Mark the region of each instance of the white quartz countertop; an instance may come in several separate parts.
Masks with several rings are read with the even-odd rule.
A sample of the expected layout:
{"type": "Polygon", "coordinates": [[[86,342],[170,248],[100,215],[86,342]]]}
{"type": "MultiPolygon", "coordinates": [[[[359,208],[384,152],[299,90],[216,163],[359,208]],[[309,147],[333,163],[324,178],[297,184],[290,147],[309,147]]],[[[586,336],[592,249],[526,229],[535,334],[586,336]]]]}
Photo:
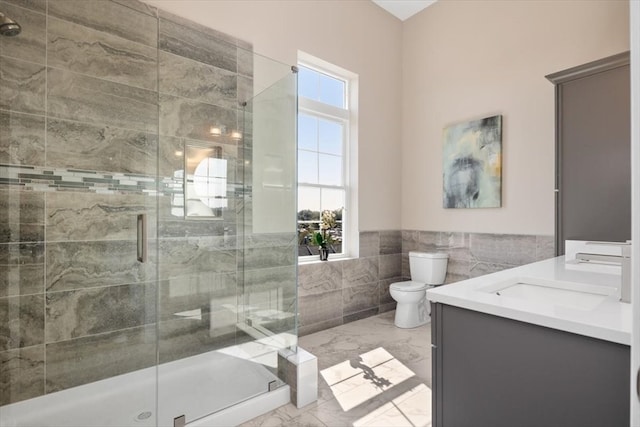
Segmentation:
{"type": "Polygon", "coordinates": [[[441,303],[546,327],[622,344],[630,345],[631,337],[631,305],[619,302],[618,293],[621,279],[620,268],[616,266],[605,266],[592,268],[566,264],[564,256],[562,256],[434,288],[427,291],[427,298],[432,302],[441,303]],[[598,289],[599,294],[611,294],[594,298],[595,303],[582,305],[571,305],[571,294],[562,301],[554,301],[554,295],[547,298],[524,298],[497,294],[493,290],[502,283],[516,283],[521,281],[527,283],[559,283],[566,288],[574,285],[590,289],[598,289]]]}

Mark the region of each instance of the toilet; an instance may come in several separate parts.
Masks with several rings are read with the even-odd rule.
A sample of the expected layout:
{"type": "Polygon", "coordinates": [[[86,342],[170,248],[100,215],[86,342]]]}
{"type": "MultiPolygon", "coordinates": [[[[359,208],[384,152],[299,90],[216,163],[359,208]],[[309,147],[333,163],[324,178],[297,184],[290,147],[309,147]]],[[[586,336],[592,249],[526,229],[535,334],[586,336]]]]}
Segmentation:
{"type": "Polygon", "coordinates": [[[444,283],[447,268],[448,254],[440,253],[409,252],[409,261],[411,280],[390,284],[390,294],[397,303],[395,318],[395,325],[400,328],[413,328],[429,323],[430,308],[426,296],[427,289],[444,283]]]}

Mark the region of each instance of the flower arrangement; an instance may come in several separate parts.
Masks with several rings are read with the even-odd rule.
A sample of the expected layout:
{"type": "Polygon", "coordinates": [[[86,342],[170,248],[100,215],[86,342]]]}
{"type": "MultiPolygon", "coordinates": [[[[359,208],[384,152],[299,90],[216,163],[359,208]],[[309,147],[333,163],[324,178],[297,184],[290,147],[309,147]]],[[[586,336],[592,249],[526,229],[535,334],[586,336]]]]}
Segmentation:
{"type": "Polygon", "coordinates": [[[330,230],[336,227],[336,213],[329,210],[323,210],[321,216],[320,231],[314,232],[313,239],[314,243],[318,245],[321,251],[321,260],[326,260],[328,255],[328,246],[333,243],[333,239],[329,231],[330,230]]]}
{"type": "Polygon", "coordinates": [[[334,212],[328,210],[324,210],[321,215],[320,230],[315,232],[314,231],[313,240],[319,247],[325,248],[333,242],[333,237],[327,232],[331,229],[335,228],[336,224],[336,216],[334,212]]]}

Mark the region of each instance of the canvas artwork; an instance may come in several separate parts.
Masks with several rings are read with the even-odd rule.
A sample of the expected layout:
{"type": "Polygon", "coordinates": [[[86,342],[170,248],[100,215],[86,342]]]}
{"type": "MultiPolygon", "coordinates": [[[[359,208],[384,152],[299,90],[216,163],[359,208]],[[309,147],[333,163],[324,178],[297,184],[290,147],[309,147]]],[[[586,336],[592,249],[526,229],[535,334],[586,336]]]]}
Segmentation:
{"type": "Polygon", "coordinates": [[[501,133],[502,115],[498,115],[481,119],[455,124],[444,128],[443,166],[443,208],[493,208],[501,206],[501,133]]]}

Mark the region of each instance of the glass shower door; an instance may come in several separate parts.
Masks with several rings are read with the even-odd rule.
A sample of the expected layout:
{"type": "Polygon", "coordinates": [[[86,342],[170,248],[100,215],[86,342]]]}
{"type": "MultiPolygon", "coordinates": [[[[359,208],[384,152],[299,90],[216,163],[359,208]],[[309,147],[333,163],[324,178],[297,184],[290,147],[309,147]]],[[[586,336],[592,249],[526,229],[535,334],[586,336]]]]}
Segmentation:
{"type": "Polygon", "coordinates": [[[185,415],[188,422],[237,404],[283,383],[277,379],[277,349],[295,347],[295,79],[290,67],[253,54],[245,43],[134,0],[0,0],[0,10],[23,25],[22,35],[0,38],[0,424],[10,426],[172,426],[174,418],[185,415]]]}
{"type": "Polygon", "coordinates": [[[157,156],[157,19],[133,3],[47,1],[0,2],[0,10],[22,25],[21,35],[0,38],[0,425],[41,425],[92,426],[155,425],[156,305],[156,266],[152,243],[146,255],[138,241],[145,227],[148,235],[155,235],[157,156]],[[91,46],[107,46],[96,52],[91,46]]]}

